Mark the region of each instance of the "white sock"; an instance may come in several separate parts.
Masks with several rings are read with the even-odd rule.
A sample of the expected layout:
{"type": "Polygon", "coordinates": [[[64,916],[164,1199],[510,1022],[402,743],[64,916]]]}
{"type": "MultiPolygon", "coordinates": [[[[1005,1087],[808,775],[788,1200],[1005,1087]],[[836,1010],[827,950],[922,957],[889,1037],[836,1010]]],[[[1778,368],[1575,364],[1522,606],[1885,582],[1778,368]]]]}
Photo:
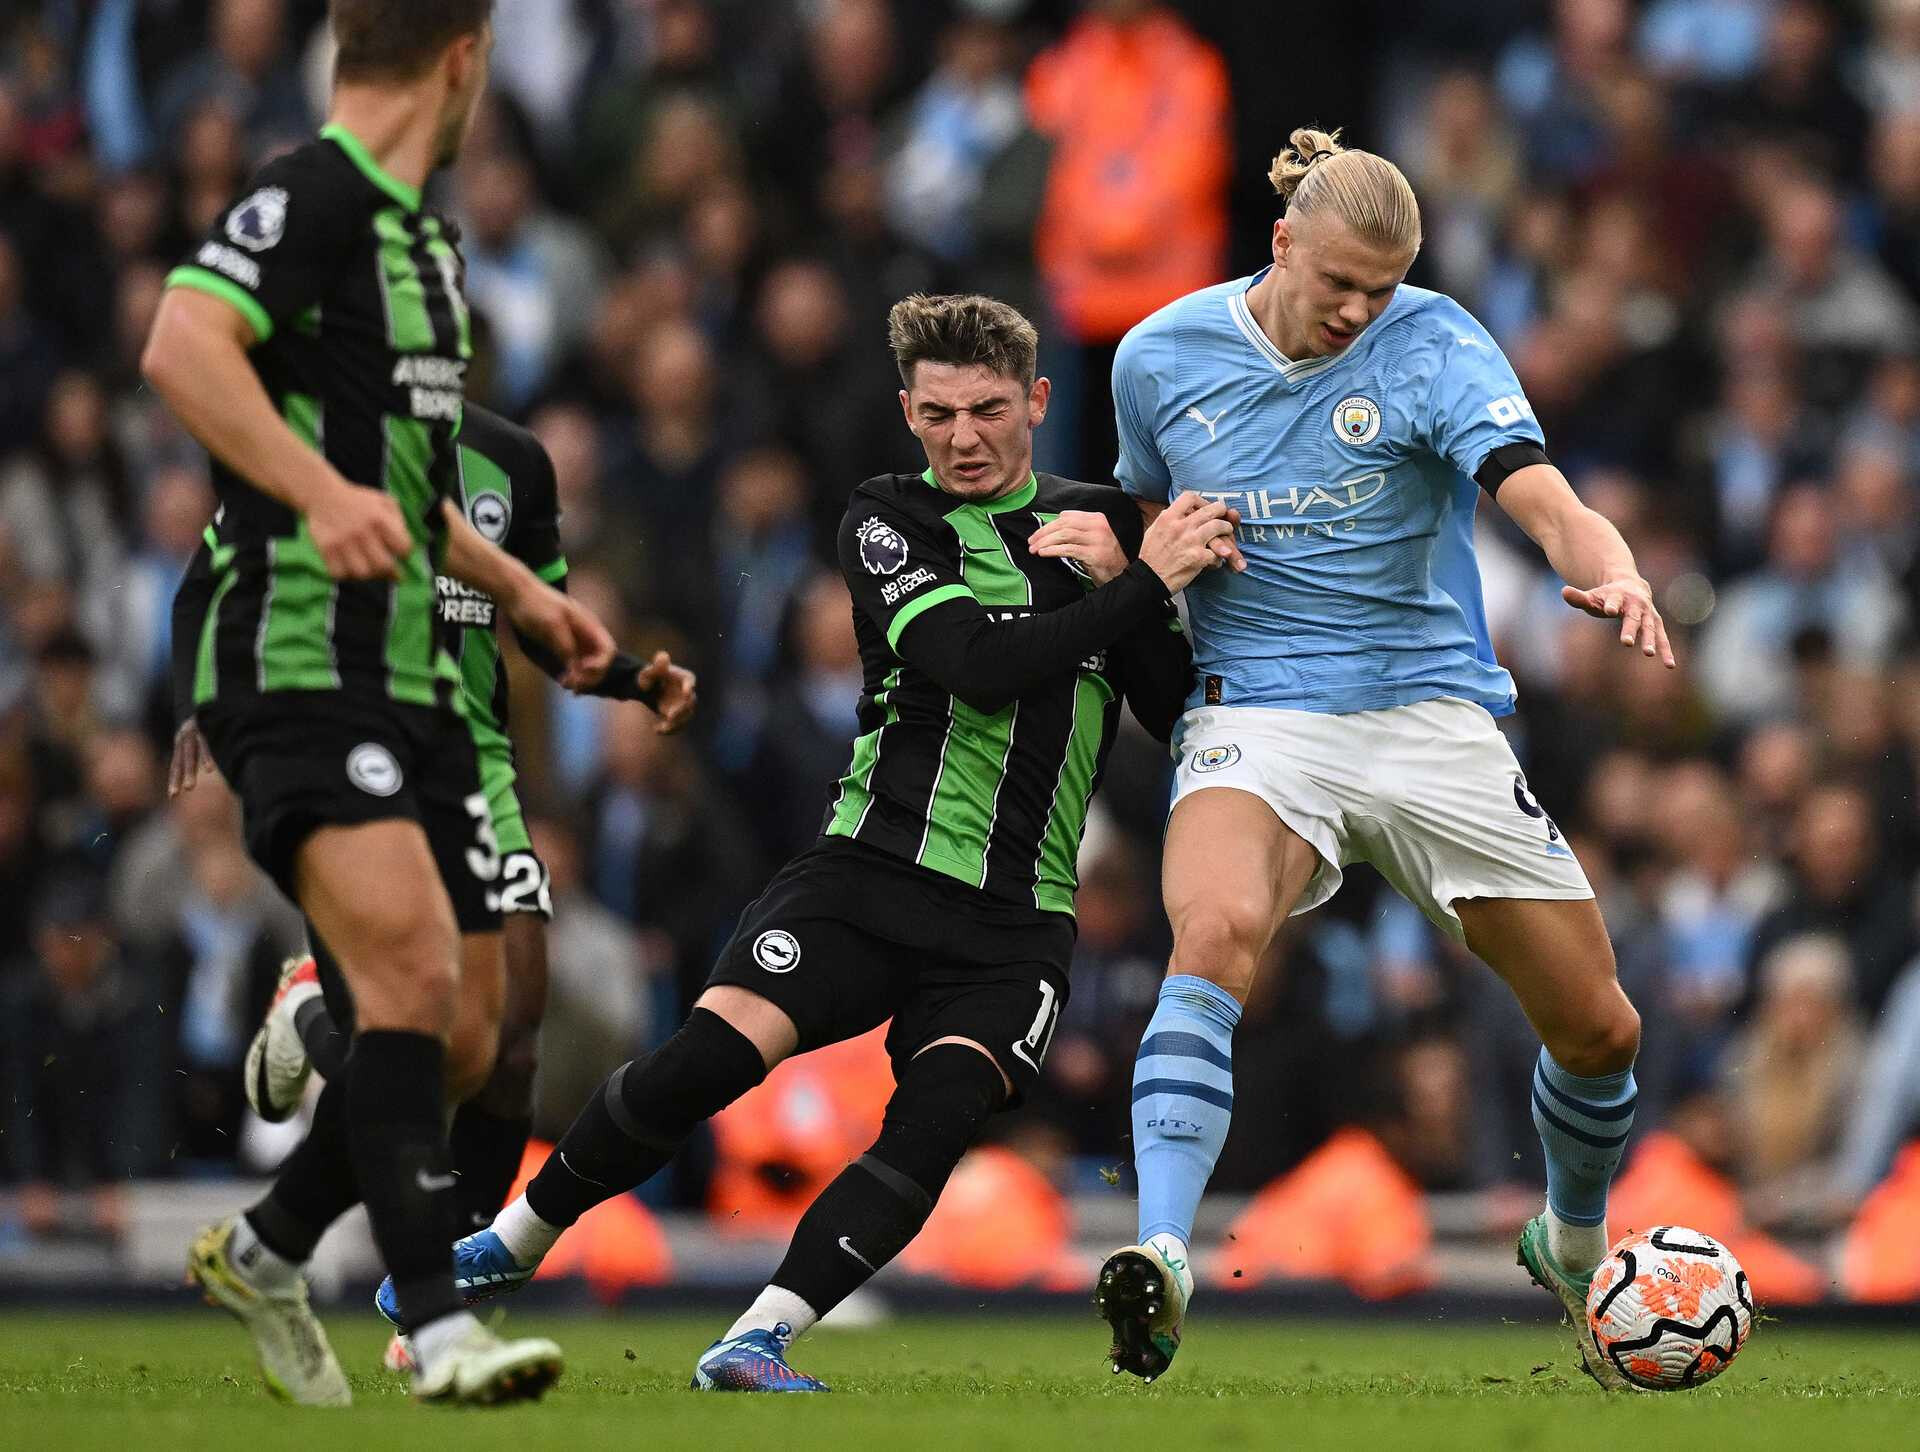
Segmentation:
{"type": "Polygon", "coordinates": [[[424,1373],[430,1371],[455,1343],[468,1332],[479,1327],[479,1322],[471,1311],[461,1310],[436,1318],[406,1334],[411,1341],[416,1366],[424,1373]]]}
{"type": "Polygon", "coordinates": [[[789,1326],[792,1337],[796,1337],[812,1327],[820,1318],[804,1300],[791,1292],[769,1284],[761,1293],[749,1309],[731,1326],[722,1339],[730,1340],[752,1330],[773,1330],[780,1322],[789,1326]]]}
{"type": "Polygon", "coordinates": [[[1545,1215],[1549,1253],[1563,1269],[1579,1273],[1591,1270],[1605,1258],[1610,1244],[1604,1223],[1598,1226],[1572,1225],[1560,1219],[1549,1206],[1545,1215]]]}
{"type": "Polygon", "coordinates": [[[1182,1291],[1190,1297],[1193,1291],[1194,1283],[1188,1245],[1170,1232],[1161,1232],[1151,1236],[1145,1244],[1158,1252],[1174,1271],[1180,1282],[1182,1291]]]}
{"type": "Polygon", "coordinates": [[[253,1288],[270,1293],[294,1287],[300,1282],[301,1268],[272,1250],[262,1242],[244,1215],[236,1220],[227,1249],[228,1259],[240,1276],[253,1288]]]}
{"type": "Polygon", "coordinates": [[[564,1227],[555,1227],[533,1213],[523,1193],[505,1206],[495,1218],[490,1228],[501,1240],[518,1265],[524,1268],[538,1264],[553,1247],[564,1232],[564,1227]]]}

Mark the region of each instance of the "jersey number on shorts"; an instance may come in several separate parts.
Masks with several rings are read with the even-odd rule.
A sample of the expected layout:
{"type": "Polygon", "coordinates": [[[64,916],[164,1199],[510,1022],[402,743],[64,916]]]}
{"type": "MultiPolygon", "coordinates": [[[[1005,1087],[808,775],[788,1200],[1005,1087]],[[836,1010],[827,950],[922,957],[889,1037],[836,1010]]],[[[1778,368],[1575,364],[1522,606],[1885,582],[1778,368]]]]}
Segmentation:
{"type": "Polygon", "coordinates": [[[476,878],[484,882],[494,882],[500,873],[501,859],[487,798],[483,793],[475,793],[464,799],[463,805],[474,821],[474,833],[478,846],[467,848],[466,855],[467,865],[476,878]]]}
{"type": "Polygon", "coordinates": [[[537,913],[552,917],[549,879],[537,857],[530,852],[516,852],[506,856],[502,872],[504,886],[500,896],[500,910],[503,914],[522,913],[537,913]]]}
{"type": "Polygon", "coordinates": [[[1032,1024],[1025,1038],[1012,1044],[1013,1053],[1038,1073],[1043,1062],[1058,1020],[1059,1002],[1056,990],[1050,982],[1041,979],[1038,985],[1040,993],[1040,1003],[1032,1024]]]}

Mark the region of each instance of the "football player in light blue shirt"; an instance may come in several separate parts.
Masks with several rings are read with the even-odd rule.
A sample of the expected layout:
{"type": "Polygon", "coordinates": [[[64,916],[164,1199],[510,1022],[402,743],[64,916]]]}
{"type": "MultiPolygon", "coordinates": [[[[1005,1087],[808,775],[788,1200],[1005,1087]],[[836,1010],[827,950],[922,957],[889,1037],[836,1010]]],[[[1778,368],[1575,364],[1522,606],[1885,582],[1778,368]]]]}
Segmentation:
{"type": "Polygon", "coordinates": [[[1186,590],[1197,682],[1175,744],[1181,756],[1162,879],[1175,944],[1167,978],[1136,1063],[1132,1123],[1140,1194],[1139,1241],[1105,1263],[1095,1295],[1114,1330],[1114,1366],[1152,1379],[1172,1360],[1192,1283],[1187,1250],[1195,1209],[1225,1138],[1233,1097],[1231,1033],[1279,924],[1332,895],[1344,863],[1365,859],[1508,982],[1544,1040],[1530,1094],[1548,1165],[1547,1209],[1521,1235],[1522,1263],[1572,1312],[1586,1365],[1605,1386],[1624,1383],[1585,1331],[1585,1290],[1606,1249],[1606,1197],[1632,1122],[1639,1018],[1618,986],[1612,949],[1589,885],[1491,719],[1513,709],[1514,684],[1492,653],[1471,541],[1478,493],[1488,492],[1544,550],[1572,607],[1619,622],[1620,643],[1673,666],[1663,622],[1618,530],[1581,504],[1552,462],[1521,386],[1493,338],[1452,298],[1403,284],[1422,239],[1417,199],[1390,161],[1301,129],[1270,175],[1287,208],[1273,228],[1271,267],[1180,299],[1138,325],[1121,344],[1112,378],[1122,452],[1116,475],[1149,515],[1187,491],[1225,502],[1239,514],[1236,549],[1186,590]]]}

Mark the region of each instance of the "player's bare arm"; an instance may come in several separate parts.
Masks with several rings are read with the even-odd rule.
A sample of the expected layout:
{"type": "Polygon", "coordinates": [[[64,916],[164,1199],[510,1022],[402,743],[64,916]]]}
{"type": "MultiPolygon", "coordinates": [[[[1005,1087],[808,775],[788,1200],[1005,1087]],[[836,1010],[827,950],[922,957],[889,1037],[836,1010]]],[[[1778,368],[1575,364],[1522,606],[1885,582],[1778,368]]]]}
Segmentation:
{"type": "Polygon", "coordinates": [[[599,682],[615,658],[614,641],[603,625],[579,603],[542,582],[526,566],[483,538],[449,502],[443,502],[442,511],[448,532],[444,565],[448,574],[493,596],[512,620],[517,630],[546,646],[563,663],[559,681],[570,690],[583,691],[599,682]]]}
{"type": "Polygon", "coordinates": [[[1664,622],[1654,603],[1649,583],[1639,574],[1631,551],[1613,523],[1580,502],[1562,473],[1552,464],[1536,463],[1516,471],[1501,486],[1496,497],[1506,511],[1541,548],[1566,585],[1561,593],[1567,605],[1599,618],[1618,618],[1621,622],[1621,645],[1638,647],[1646,657],[1658,656],[1666,667],[1675,668],[1676,661],[1664,622]]]}
{"type": "Polygon", "coordinates": [[[398,502],[382,491],[358,486],[343,478],[322,456],[304,444],[277,411],[246,355],[254,340],[251,323],[226,302],[189,289],[173,288],[164,293],[142,360],[142,374],[203,446],[266,494],[305,517],[316,546],[331,573],[338,579],[396,579],[413,542],[398,502]]]}

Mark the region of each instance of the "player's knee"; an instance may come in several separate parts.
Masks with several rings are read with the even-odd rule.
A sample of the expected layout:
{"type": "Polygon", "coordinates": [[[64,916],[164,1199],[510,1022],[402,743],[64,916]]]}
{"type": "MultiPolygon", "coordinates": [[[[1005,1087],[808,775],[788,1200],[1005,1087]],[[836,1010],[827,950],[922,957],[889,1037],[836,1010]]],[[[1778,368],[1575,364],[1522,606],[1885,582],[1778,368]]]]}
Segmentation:
{"type": "Polygon", "coordinates": [[[916,1187],[932,1206],[956,1165],[1007,1096],[1003,1072],[991,1057],[973,1045],[946,1041],[925,1050],[906,1063],[884,1115],[881,1132],[863,1161],[884,1181],[887,1177],[874,1167],[873,1161],[916,1187]]]}
{"type": "Polygon", "coordinates": [[[1593,1077],[1618,1073],[1631,1067],[1638,1055],[1641,1032],[1640,1016],[1623,994],[1617,994],[1605,1012],[1596,1015],[1588,1022],[1556,1035],[1560,1042],[1547,1044],[1550,1055],[1567,1072],[1584,1077],[1593,1077]]]}
{"type": "Polygon", "coordinates": [[[1176,972],[1202,977],[1243,999],[1272,929],[1269,909],[1265,903],[1227,900],[1193,907],[1174,918],[1173,966],[1176,972]]]}

